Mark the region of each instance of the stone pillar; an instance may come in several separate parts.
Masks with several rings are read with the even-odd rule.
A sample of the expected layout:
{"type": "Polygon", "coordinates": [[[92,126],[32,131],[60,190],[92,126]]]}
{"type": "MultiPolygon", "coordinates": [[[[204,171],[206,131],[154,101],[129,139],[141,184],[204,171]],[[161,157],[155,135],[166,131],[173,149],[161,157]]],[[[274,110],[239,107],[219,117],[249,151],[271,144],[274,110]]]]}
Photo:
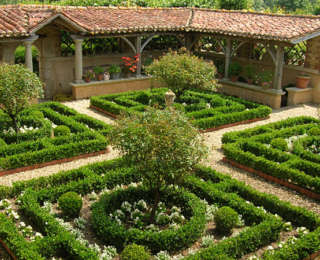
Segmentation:
{"type": "Polygon", "coordinates": [[[83,63],[82,46],[83,38],[80,37],[75,35],[72,35],[72,38],[75,43],[75,79],[75,83],[80,83],[84,81],[82,79],[83,75],[83,63]]]}
{"type": "Polygon", "coordinates": [[[141,77],[142,64],[142,60],[141,45],[141,36],[137,36],[136,41],[136,55],[138,55],[138,59],[136,73],[137,77],[141,77]]]}
{"type": "Polygon", "coordinates": [[[1,57],[1,62],[9,64],[14,64],[15,62],[15,51],[16,49],[19,45],[20,44],[16,42],[8,43],[9,42],[1,44],[1,50],[2,54],[0,55],[1,57]]]}
{"type": "Polygon", "coordinates": [[[231,39],[226,39],[225,56],[225,72],[224,79],[229,79],[229,69],[231,57],[231,51],[232,53],[231,47],[232,49],[232,44],[231,39]]]}
{"type": "Polygon", "coordinates": [[[33,72],[33,68],[32,51],[32,46],[35,41],[40,37],[36,35],[35,35],[28,38],[23,41],[25,48],[25,65],[29,70],[33,72]]]}
{"type": "Polygon", "coordinates": [[[307,68],[315,69],[320,71],[320,36],[315,38],[314,38],[307,41],[307,48],[306,52],[305,65],[303,65],[307,68]]]}
{"type": "Polygon", "coordinates": [[[284,57],[284,50],[283,46],[279,45],[276,51],[275,62],[275,70],[273,84],[273,88],[277,90],[278,91],[282,91],[282,81],[283,75],[284,57]]]}

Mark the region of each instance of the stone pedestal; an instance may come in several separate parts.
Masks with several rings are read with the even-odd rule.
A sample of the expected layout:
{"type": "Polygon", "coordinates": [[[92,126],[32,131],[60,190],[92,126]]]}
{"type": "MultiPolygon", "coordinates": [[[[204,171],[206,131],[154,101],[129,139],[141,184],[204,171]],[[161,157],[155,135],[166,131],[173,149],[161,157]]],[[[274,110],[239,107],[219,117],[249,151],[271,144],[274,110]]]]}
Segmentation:
{"type": "Polygon", "coordinates": [[[311,88],[307,88],[303,89],[294,87],[290,88],[285,89],[288,91],[288,97],[287,104],[288,106],[306,103],[309,103],[313,101],[313,89],[311,88]]]}

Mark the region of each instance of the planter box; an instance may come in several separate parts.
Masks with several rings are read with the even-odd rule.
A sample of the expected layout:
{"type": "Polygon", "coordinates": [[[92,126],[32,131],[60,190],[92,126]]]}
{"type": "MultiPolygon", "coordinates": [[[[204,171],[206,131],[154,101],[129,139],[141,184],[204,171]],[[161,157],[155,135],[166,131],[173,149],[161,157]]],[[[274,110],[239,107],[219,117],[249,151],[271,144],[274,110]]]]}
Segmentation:
{"type": "Polygon", "coordinates": [[[70,83],[72,90],[72,95],[74,100],[88,98],[92,96],[96,96],[123,92],[148,89],[152,86],[154,87],[158,87],[161,85],[155,82],[149,77],[141,77],[137,78],[131,78],[114,80],[102,81],[93,81],[88,83],[82,82],[84,83],[70,83]]]}
{"type": "Polygon", "coordinates": [[[219,83],[223,86],[218,90],[221,92],[230,95],[235,96],[251,101],[270,106],[272,108],[276,109],[281,107],[281,96],[285,94],[285,92],[281,90],[271,89],[265,89],[261,87],[244,83],[238,82],[232,82],[228,80],[220,80],[219,83]]]}

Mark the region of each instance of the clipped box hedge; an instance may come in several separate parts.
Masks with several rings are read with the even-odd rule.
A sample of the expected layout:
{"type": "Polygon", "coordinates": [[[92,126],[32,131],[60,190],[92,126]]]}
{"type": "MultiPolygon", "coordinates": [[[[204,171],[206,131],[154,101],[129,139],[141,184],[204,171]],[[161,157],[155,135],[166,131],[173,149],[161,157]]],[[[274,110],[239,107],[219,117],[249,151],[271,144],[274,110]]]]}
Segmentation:
{"type": "Polygon", "coordinates": [[[311,152],[307,150],[309,145],[320,140],[319,136],[310,136],[310,129],[316,128],[320,128],[320,120],[310,117],[303,116],[289,119],[241,131],[226,133],[222,138],[224,154],[229,159],[236,162],[287,182],[311,191],[320,195],[320,155],[311,152]],[[284,141],[288,143],[286,140],[292,140],[291,148],[283,149],[277,142],[284,141]]]}
{"type": "MultiPolygon", "coordinates": [[[[224,95],[214,92],[198,90],[188,90],[176,100],[174,105],[176,109],[183,111],[186,115],[192,121],[195,126],[202,130],[220,127],[224,125],[256,119],[266,118],[271,112],[271,108],[238,98],[224,95]]],[[[137,113],[142,112],[150,105],[155,105],[160,108],[165,107],[164,94],[169,90],[166,88],[156,88],[158,89],[139,91],[134,91],[117,94],[113,94],[100,96],[95,96],[91,97],[90,102],[91,105],[114,115],[118,115],[122,113],[137,113]]]]}
{"type": "MultiPolygon", "coordinates": [[[[200,199],[206,199],[210,204],[214,203],[220,206],[228,206],[242,214],[247,228],[238,235],[228,238],[205,249],[201,249],[194,254],[185,258],[190,259],[227,259],[225,257],[232,259],[237,259],[277,240],[285,222],[290,221],[296,226],[305,226],[312,232],[302,237],[298,238],[294,244],[289,245],[290,250],[276,249],[272,255],[264,254],[262,258],[268,260],[302,259],[320,249],[320,221],[319,216],[303,208],[294,206],[287,202],[283,202],[273,195],[262,193],[240,182],[206,167],[198,166],[192,176],[188,176],[183,186],[188,197],[195,202],[194,207],[199,209],[199,217],[194,219],[194,227],[189,230],[189,236],[179,236],[179,243],[186,243],[195,237],[191,234],[197,233],[203,224],[202,209],[201,203],[196,203],[200,199]],[[267,212],[257,206],[263,207],[267,212]]],[[[15,182],[12,187],[0,187],[0,198],[10,198],[19,196],[21,202],[19,209],[27,220],[45,236],[33,242],[26,242],[14,228],[6,216],[0,214],[0,230],[9,233],[5,241],[16,255],[21,255],[21,247],[26,249],[22,252],[27,256],[36,256],[36,259],[46,259],[63,255],[68,258],[75,259],[97,259],[96,251],[84,246],[51,215],[45,210],[41,206],[44,201],[54,202],[62,194],[69,191],[74,191],[83,195],[96,191],[100,191],[107,187],[111,189],[118,185],[141,181],[140,175],[121,158],[89,165],[74,170],[64,171],[54,175],[26,181],[15,182]]],[[[93,206],[93,222],[105,228],[112,227],[103,224],[104,217],[107,204],[103,203],[107,196],[103,196],[97,204],[102,203],[102,213],[97,210],[99,206],[93,206]]],[[[177,241],[175,236],[168,236],[163,244],[174,249],[177,241]]],[[[147,239],[148,246],[153,247],[153,240],[147,239]]],[[[118,227],[110,230],[116,233],[120,230],[118,227]]],[[[142,239],[140,235],[136,238],[142,239]]]]}
{"type": "Polygon", "coordinates": [[[66,158],[69,158],[83,154],[88,154],[106,149],[107,143],[105,137],[112,127],[100,121],[79,113],[74,110],[56,102],[47,102],[32,107],[22,112],[21,125],[34,128],[32,130],[21,132],[17,134],[6,131],[9,125],[8,118],[2,113],[2,120],[7,122],[5,128],[3,125],[0,133],[0,137],[2,141],[2,145],[0,145],[0,170],[6,170],[29,166],[66,158]],[[59,127],[64,127],[67,131],[52,138],[53,130],[53,124],[59,127]]]}

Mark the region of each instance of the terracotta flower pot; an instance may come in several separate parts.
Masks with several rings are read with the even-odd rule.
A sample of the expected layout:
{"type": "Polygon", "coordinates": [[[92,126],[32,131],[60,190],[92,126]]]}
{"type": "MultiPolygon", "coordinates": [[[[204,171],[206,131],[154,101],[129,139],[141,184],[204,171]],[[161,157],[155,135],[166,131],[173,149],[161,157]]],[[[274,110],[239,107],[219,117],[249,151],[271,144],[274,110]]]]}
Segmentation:
{"type": "Polygon", "coordinates": [[[84,77],[84,81],[88,83],[89,82],[91,81],[90,77],[84,77]]]}
{"type": "Polygon", "coordinates": [[[104,80],[104,74],[98,74],[97,76],[97,80],[100,81],[104,80]]]}
{"type": "Polygon", "coordinates": [[[247,79],[247,83],[251,85],[253,84],[253,79],[247,79]]]}
{"type": "Polygon", "coordinates": [[[299,88],[303,88],[301,89],[307,88],[311,78],[310,76],[306,76],[300,75],[301,76],[297,76],[296,79],[296,87],[299,88]]]}
{"type": "Polygon", "coordinates": [[[237,76],[233,75],[232,77],[231,75],[231,81],[233,82],[237,82],[239,78],[239,76],[237,76]]]}

